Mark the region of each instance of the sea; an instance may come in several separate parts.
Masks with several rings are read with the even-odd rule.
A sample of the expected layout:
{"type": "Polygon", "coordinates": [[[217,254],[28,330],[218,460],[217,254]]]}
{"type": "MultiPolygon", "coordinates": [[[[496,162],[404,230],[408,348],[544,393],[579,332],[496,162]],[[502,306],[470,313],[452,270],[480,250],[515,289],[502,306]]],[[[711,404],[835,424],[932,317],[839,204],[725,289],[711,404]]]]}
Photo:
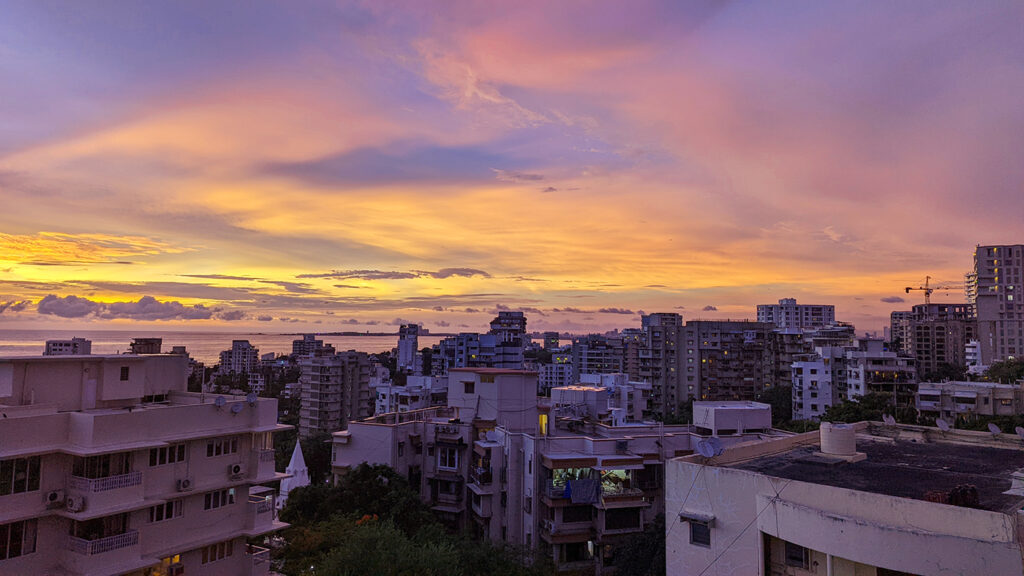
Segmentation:
{"type": "MultiPolygon", "coordinates": [[[[141,330],[78,330],[72,331],[50,330],[0,330],[0,357],[21,356],[37,356],[43,353],[46,340],[57,339],[85,338],[92,341],[92,354],[116,354],[126,352],[133,338],[162,338],[162,351],[170,351],[173,346],[184,346],[191,357],[208,365],[218,363],[220,352],[231,348],[232,340],[247,340],[263,354],[270,352],[281,354],[291,354],[293,340],[303,338],[301,333],[251,333],[159,331],[141,330]]],[[[335,335],[325,334],[316,337],[340,350],[355,350],[370,353],[377,353],[391,350],[397,346],[398,334],[386,335],[335,335]]],[[[433,346],[442,339],[443,335],[420,335],[418,342],[420,348],[433,346]]]]}

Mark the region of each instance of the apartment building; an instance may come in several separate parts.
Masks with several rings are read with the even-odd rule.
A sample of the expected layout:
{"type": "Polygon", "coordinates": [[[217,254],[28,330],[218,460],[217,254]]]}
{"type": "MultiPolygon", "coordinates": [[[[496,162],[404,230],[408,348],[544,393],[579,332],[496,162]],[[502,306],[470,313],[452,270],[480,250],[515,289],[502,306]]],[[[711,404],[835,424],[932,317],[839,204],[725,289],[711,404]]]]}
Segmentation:
{"type": "Polygon", "coordinates": [[[274,470],[273,434],[289,427],[278,425],[276,399],[205,395],[186,392],[186,356],[97,355],[93,356],[50,356],[0,359],[0,574],[6,576],[39,575],[117,575],[146,576],[154,574],[225,575],[266,575],[269,571],[269,550],[247,545],[247,539],[271,533],[286,526],[275,519],[272,490],[258,485],[284,478],[274,470]]]}
{"type": "Polygon", "coordinates": [[[1010,245],[995,245],[977,246],[974,253],[974,269],[966,278],[966,289],[968,301],[977,317],[978,327],[978,339],[981,345],[981,362],[986,365],[1012,357],[1024,356],[1024,304],[1021,293],[1024,280],[1024,244],[1010,245]]]}
{"type": "Polygon", "coordinates": [[[233,340],[231,349],[220,352],[220,361],[219,372],[223,374],[228,374],[232,373],[237,374],[255,372],[260,366],[260,360],[258,348],[252,346],[248,340],[233,340]]]}
{"type": "Polygon", "coordinates": [[[301,392],[300,403],[299,434],[301,438],[307,438],[344,429],[348,422],[368,417],[373,414],[374,402],[370,392],[371,363],[366,353],[351,350],[327,356],[307,356],[299,360],[300,374],[299,383],[301,392]]]}
{"type": "Polygon", "coordinates": [[[47,340],[45,343],[44,355],[48,356],[55,355],[90,355],[92,342],[90,340],[78,337],[67,340],[47,340]]]}
{"type": "Polygon", "coordinates": [[[765,341],[763,363],[765,388],[790,385],[792,379],[792,366],[797,359],[813,351],[811,341],[803,330],[788,328],[768,331],[765,335],[765,341]]]}
{"type": "Polygon", "coordinates": [[[766,380],[764,363],[768,338],[772,325],[758,322],[738,321],[688,321],[685,327],[680,357],[684,359],[685,393],[705,400],[754,400],[764,389],[766,380]]]}
{"type": "Polygon", "coordinates": [[[598,334],[591,334],[573,338],[571,351],[572,357],[572,379],[578,381],[583,374],[607,374],[624,372],[624,346],[621,338],[614,336],[609,336],[598,334]]]}
{"type": "Polygon", "coordinates": [[[897,402],[901,405],[912,403],[917,389],[917,372],[912,358],[900,355],[895,352],[886,351],[882,340],[865,338],[857,341],[845,354],[846,370],[846,397],[851,399],[875,392],[880,392],[895,395],[897,402]]]}
{"type": "Polygon", "coordinates": [[[697,388],[682,383],[682,360],[680,346],[683,324],[682,316],[675,313],[655,313],[642,316],[641,321],[642,342],[638,352],[639,368],[639,379],[652,383],[651,403],[649,407],[650,413],[659,415],[663,418],[678,411],[680,405],[696,394],[697,388]]]}
{"type": "Polygon", "coordinates": [[[422,371],[422,359],[419,354],[418,342],[418,338],[420,331],[420,326],[416,324],[402,324],[399,329],[399,335],[396,358],[397,362],[397,370],[410,374],[420,374],[422,371]]]}
{"type": "Polygon", "coordinates": [[[374,415],[392,412],[406,412],[436,406],[447,405],[447,377],[413,376],[408,376],[405,385],[396,385],[389,380],[375,382],[371,381],[370,388],[375,400],[374,415]]]}
{"type": "Polygon", "coordinates": [[[432,362],[432,375],[437,376],[446,375],[452,368],[483,367],[494,367],[496,356],[497,336],[489,334],[469,333],[461,333],[456,336],[444,338],[437,346],[432,362]]]}
{"type": "Polygon", "coordinates": [[[621,374],[591,377],[613,387],[594,384],[554,388],[550,400],[535,397],[537,373],[479,368],[450,371],[448,406],[384,415],[350,423],[348,430],[333,435],[332,463],[335,475],[364,462],[387,465],[407,476],[433,510],[454,528],[466,529],[494,541],[541,549],[553,558],[559,570],[604,574],[618,544],[643,530],[663,508],[663,464],[667,458],[693,452],[698,441],[714,436],[725,446],[787,434],[771,430],[770,406],[752,403],[696,403],[694,409],[704,426],[669,426],[632,420],[644,410],[642,395],[621,374]]]}
{"type": "Polygon", "coordinates": [[[563,353],[554,353],[552,356],[552,362],[548,364],[543,364],[538,366],[538,395],[546,396],[550,395],[550,391],[555,388],[572,384],[574,381],[574,366],[571,355],[563,353]]]}
{"type": "Polygon", "coordinates": [[[913,306],[911,313],[909,331],[910,340],[909,355],[914,358],[918,375],[927,376],[936,374],[944,366],[966,366],[966,344],[977,338],[977,323],[971,313],[971,306],[966,304],[946,304],[932,303],[913,306]]]}
{"type": "Polygon", "coordinates": [[[543,344],[543,350],[554,350],[561,347],[561,337],[559,332],[547,331],[542,334],[543,344]]]}
{"type": "Polygon", "coordinates": [[[898,343],[897,349],[892,351],[908,354],[912,353],[911,345],[912,339],[911,321],[914,313],[907,311],[893,311],[890,315],[890,340],[898,343]]]}
{"type": "Polygon", "coordinates": [[[325,345],[323,339],[317,339],[315,334],[304,334],[302,338],[293,340],[292,345],[292,355],[296,358],[313,355],[330,355],[335,352],[334,348],[329,344],[325,345]]]}
{"type": "Polygon", "coordinates": [[[792,378],[792,420],[818,420],[829,407],[845,398],[845,381],[846,371],[845,356],[847,349],[839,347],[823,347],[817,349],[815,353],[803,356],[794,361],[791,368],[792,378]]]}
{"type": "Polygon", "coordinates": [[[961,431],[943,432],[936,428],[875,423],[834,426],[825,422],[819,431],[752,444],[730,446],[712,460],[694,454],[674,459],[666,463],[666,540],[667,574],[674,576],[799,576],[846,575],[869,576],[976,574],[1015,576],[1023,575],[1019,512],[1024,505],[1024,491],[1019,480],[1024,464],[1024,448],[1016,435],[961,431]]]}
{"type": "Polygon", "coordinates": [[[953,423],[957,418],[973,419],[979,416],[1012,416],[1024,413],[1024,382],[1013,384],[1006,384],[987,382],[974,382],[951,381],[947,382],[919,382],[916,398],[917,409],[925,417],[942,418],[953,423]]]}
{"type": "Polygon", "coordinates": [[[489,335],[495,336],[494,351],[494,359],[491,366],[500,369],[522,369],[524,360],[523,351],[527,343],[526,327],[527,320],[523,312],[517,311],[499,311],[498,316],[491,321],[489,335]]]}
{"type": "Polygon", "coordinates": [[[835,310],[833,305],[801,305],[793,298],[785,298],[779,300],[778,304],[757,305],[757,322],[772,324],[779,329],[812,329],[825,327],[835,323],[835,310]]]}

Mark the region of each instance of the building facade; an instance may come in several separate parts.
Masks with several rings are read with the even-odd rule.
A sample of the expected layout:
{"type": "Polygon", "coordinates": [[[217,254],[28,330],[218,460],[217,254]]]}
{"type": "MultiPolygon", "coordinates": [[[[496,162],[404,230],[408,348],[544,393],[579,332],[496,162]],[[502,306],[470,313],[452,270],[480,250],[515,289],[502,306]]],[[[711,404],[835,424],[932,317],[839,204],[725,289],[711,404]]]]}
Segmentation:
{"type": "Polygon", "coordinates": [[[422,360],[419,354],[418,342],[418,338],[420,331],[420,326],[416,324],[402,324],[399,329],[399,335],[396,360],[397,362],[397,369],[408,374],[420,374],[422,371],[422,360]]]}
{"type": "Polygon", "coordinates": [[[220,352],[220,365],[219,369],[220,373],[224,374],[235,373],[233,374],[249,373],[257,370],[260,366],[260,360],[258,348],[253,347],[248,340],[233,340],[231,349],[220,352]]]}
{"type": "Polygon", "coordinates": [[[682,364],[683,358],[680,351],[680,345],[683,328],[683,317],[676,313],[655,313],[642,316],[641,320],[642,342],[638,352],[638,375],[640,379],[651,383],[652,389],[649,412],[663,417],[677,413],[681,404],[685,403],[691,396],[695,396],[698,389],[682,383],[682,364]]]}
{"type": "Polygon", "coordinates": [[[974,255],[974,269],[967,276],[967,286],[968,304],[972,306],[978,321],[978,339],[981,345],[981,363],[987,365],[1013,357],[1017,358],[1024,354],[1024,305],[1022,301],[1021,288],[1024,281],[1024,244],[977,246],[974,255]]]}
{"type": "Polygon", "coordinates": [[[573,338],[571,351],[572,357],[571,365],[573,370],[572,379],[578,381],[583,374],[601,374],[620,373],[624,371],[624,352],[622,340],[618,337],[598,334],[591,334],[573,338]]]}
{"type": "Polygon", "coordinates": [[[833,305],[807,305],[797,304],[796,299],[791,298],[779,299],[779,304],[757,305],[757,322],[772,324],[778,329],[813,329],[826,327],[835,323],[835,310],[833,305]]]}
{"type": "Polygon", "coordinates": [[[299,434],[301,438],[307,438],[344,429],[348,422],[372,416],[374,408],[374,402],[370,390],[371,363],[366,352],[347,351],[328,356],[310,356],[300,359],[300,405],[299,434]]]}
{"type": "Polygon", "coordinates": [[[966,367],[966,349],[967,343],[977,338],[977,324],[971,313],[971,307],[966,304],[944,304],[932,303],[925,305],[917,305],[912,308],[910,323],[910,355],[915,359],[917,372],[924,377],[938,374],[943,367],[966,367]]]}
{"type": "Polygon", "coordinates": [[[946,382],[919,382],[916,400],[917,410],[925,417],[946,419],[949,423],[959,419],[972,420],[980,416],[1012,416],[1024,413],[1024,382],[1015,384],[1004,384],[988,382],[973,382],[950,381],[946,382]]]}
{"type": "Polygon", "coordinates": [[[685,392],[703,400],[755,400],[765,388],[765,368],[766,348],[772,325],[758,322],[736,321],[691,321],[686,323],[681,355],[684,360],[685,392]]]}
{"type": "Polygon", "coordinates": [[[76,337],[69,340],[47,340],[45,344],[44,355],[48,356],[55,355],[87,355],[91,354],[91,340],[76,337]]]}
{"type": "Polygon", "coordinates": [[[276,521],[272,490],[258,485],[284,478],[274,470],[273,433],[288,428],[277,424],[277,400],[187,393],[184,356],[99,355],[87,357],[0,358],[0,574],[122,575],[181,574],[212,576],[225,574],[266,575],[269,571],[269,550],[247,545],[248,538],[269,534],[286,526],[276,521]]]}

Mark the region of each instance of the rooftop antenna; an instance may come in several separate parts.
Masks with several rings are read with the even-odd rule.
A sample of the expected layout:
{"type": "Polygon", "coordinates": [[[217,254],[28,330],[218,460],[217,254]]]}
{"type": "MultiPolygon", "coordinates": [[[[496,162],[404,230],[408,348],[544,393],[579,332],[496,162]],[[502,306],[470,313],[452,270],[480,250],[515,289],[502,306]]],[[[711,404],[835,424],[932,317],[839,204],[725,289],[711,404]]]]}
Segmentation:
{"type": "Polygon", "coordinates": [[[936,425],[943,433],[948,432],[951,428],[949,424],[943,418],[938,418],[936,421],[936,425]]]}
{"type": "Polygon", "coordinates": [[[883,420],[886,425],[894,425],[897,423],[896,422],[895,418],[891,415],[887,414],[883,414],[883,420]]]}
{"type": "Polygon", "coordinates": [[[214,403],[217,409],[220,410],[224,407],[226,403],[226,399],[222,396],[219,396],[215,399],[214,403]]]}
{"type": "Polygon", "coordinates": [[[990,422],[989,424],[988,422],[988,430],[995,436],[996,436],[1002,433],[1002,432],[999,426],[994,423],[990,422]]]}
{"type": "Polygon", "coordinates": [[[233,415],[236,415],[240,413],[243,409],[243,405],[239,403],[234,403],[236,404],[233,404],[230,410],[233,415]]]}

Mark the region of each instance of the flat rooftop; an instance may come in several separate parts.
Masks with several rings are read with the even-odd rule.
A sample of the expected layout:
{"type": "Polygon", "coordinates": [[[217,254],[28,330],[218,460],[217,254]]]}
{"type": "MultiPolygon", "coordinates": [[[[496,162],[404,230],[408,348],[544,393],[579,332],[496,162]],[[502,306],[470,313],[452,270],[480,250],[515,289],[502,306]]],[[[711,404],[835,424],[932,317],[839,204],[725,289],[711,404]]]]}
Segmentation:
{"type": "Polygon", "coordinates": [[[1016,470],[1024,469],[1024,450],[947,442],[916,442],[857,434],[857,451],[867,454],[866,460],[852,463],[815,454],[821,448],[817,444],[800,446],[784,453],[765,456],[729,465],[731,467],[756,472],[770,476],[923,501],[927,492],[935,491],[948,492],[959,485],[972,485],[977,487],[981,509],[1000,512],[1019,509],[1024,501],[1024,496],[1002,494],[1012,486],[1011,476],[1016,470]]]}

